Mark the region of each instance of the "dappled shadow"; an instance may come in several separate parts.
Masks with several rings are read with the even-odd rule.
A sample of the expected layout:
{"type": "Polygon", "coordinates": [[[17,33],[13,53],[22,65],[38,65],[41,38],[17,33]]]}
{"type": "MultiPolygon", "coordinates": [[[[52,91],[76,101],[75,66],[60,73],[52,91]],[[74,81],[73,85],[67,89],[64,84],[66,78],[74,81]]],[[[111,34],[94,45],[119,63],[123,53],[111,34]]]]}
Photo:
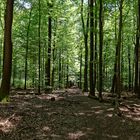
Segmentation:
{"type": "Polygon", "coordinates": [[[119,139],[123,139],[140,140],[139,128],[140,130],[140,123],[139,119],[134,118],[139,118],[140,106],[136,100],[133,102],[129,102],[129,100],[126,100],[120,104],[120,109],[122,113],[122,117],[117,116],[113,116],[114,108],[111,103],[105,103],[107,102],[100,103],[96,100],[90,99],[85,95],[78,89],[68,89],[63,92],[59,92],[55,91],[55,93],[47,95],[46,94],[36,95],[35,94],[23,95],[16,94],[10,97],[11,102],[7,104],[0,104],[0,140],[15,140],[13,139],[21,140],[27,139],[36,140],[52,139],[63,140],[63,139],[72,140],[80,139],[87,140],[85,139],[92,140],[96,140],[102,139],[106,140],[119,139]],[[54,100],[50,100],[53,96],[54,100]],[[131,117],[127,117],[129,116],[131,111],[131,117]]]}

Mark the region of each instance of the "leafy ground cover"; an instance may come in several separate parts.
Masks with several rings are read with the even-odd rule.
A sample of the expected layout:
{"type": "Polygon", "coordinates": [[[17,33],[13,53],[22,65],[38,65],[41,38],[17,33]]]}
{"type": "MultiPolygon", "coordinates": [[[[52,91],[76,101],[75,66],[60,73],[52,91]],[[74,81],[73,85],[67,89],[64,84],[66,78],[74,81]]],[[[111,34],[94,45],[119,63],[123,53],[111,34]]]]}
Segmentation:
{"type": "Polygon", "coordinates": [[[10,102],[5,104],[0,103],[0,140],[79,140],[110,140],[114,139],[125,140],[140,140],[140,104],[138,99],[132,96],[128,96],[121,101],[120,106],[121,116],[114,115],[114,107],[107,96],[103,96],[106,98],[106,101],[101,103],[96,100],[88,98],[86,93],[82,93],[80,89],[76,88],[73,88],[65,90],[57,90],[52,93],[54,94],[45,95],[47,94],[35,95],[32,90],[26,95],[24,90],[13,91],[13,93],[10,97],[10,102]]]}

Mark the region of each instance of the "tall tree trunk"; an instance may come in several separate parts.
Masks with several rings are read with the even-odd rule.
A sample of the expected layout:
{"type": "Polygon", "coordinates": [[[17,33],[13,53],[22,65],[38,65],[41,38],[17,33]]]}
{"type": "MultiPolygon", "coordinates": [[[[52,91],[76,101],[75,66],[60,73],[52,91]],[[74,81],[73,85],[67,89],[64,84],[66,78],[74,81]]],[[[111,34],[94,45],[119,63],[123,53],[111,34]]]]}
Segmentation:
{"type": "Polygon", "coordinates": [[[94,62],[93,57],[94,50],[93,52],[94,48],[94,32],[93,34],[94,26],[94,21],[93,6],[94,0],[90,0],[89,6],[90,10],[90,67],[89,71],[90,83],[90,90],[89,94],[93,96],[95,96],[94,90],[93,79],[93,60],[94,62]]]}
{"type": "Polygon", "coordinates": [[[97,54],[97,40],[98,42],[97,37],[97,3],[95,0],[95,44],[94,57],[94,77],[93,90],[94,95],[95,93],[96,84],[97,74],[97,63],[98,59],[97,54]]]}
{"type": "Polygon", "coordinates": [[[12,67],[12,36],[11,38],[12,34],[12,26],[13,14],[14,0],[7,0],[6,4],[5,15],[5,25],[4,30],[5,28],[4,33],[4,51],[3,56],[4,54],[3,59],[3,73],[1,86],[0,91],[0,101],[1,101],[5,98],[9,96],[10,86],[11,75],[12,67]]]}
{"type": "MultiPolygon", "coordinates": [[[[123,23],[122,18],[123,4],[123,0],[120,0],[119,3],[119,13],[120,11],[119,20],[119,29],[117,42],[116,47],[116,57],[115,59],[116,63],[115,61],[116,67],[116,74],[115,78],[117,79],[113,79],[116,81],[114,86],[115,88],[116,94],[115,101],[114,114],[118,114],[119,116],[120,112],[119,107],[119,102],[118,100],[121,96],[121,78],[120,74],[121,68],[121,61],[120,63],[121,55],[121,49],[122,37],[122,33],[123,23]]],[[[115,76],[115,73],[114,74],[115,76]]]]}
{"type": "Polygon", "coordinates": [[[131,59],[130,46],[128,46],[128,83],[129,91],[130,91],[132,87],[131,78],[132,77],[131,74],[132,76],[131,71],[131,59]]]}
{"type": "Polygon", "coordinates": [[[40,59],[41,51],[41,5],[40,0],[38,2],[39,5],[37,6],[39,6],[38,9],[39,7],[38,12],[39,12],[38,15],[38,94],[40,94],[40,89],[41,75],[41,57],[40,59]]]}
{"type": "MultiPolygon", "coordinates": [[[[1,45],[0,52],[0,80],[2,77],[2,69],[1,71],[2,63],[2,58],[3,46],[2,48],[3,44],[3,37],[1,34],[0,41],[0,47],[1,45]]],[[[0,26],[2,30],[2,34],[3,34],[4,30],[3,23],[1,19],[2,18],[2,14],[1,10],[2,12],[1,4],[0,2],[0,26]]]]}
{"type": "MultiPolygon", "coordinates": [[[[116,60],[115,58],[114,69],[114,73],[112,81],[112,84],[111,91],[109,92],[114,93],[115,91],[115,86],[116,80],[115,82],[116,78],[116,60]]],[[[114,38],[115,45],[116,47],[117,41],[117,22],[116,13],[115,15],[115,40],[114,38]]],[[[115,57],[117,56],[117,46],[116,48],[116,52],[115,57]]],[[[116,11],[116,2],[115,4],[115,13],[116,11]]]]}
{"type": "Polygon", "coordinates": [[[61,57],[61,49],[59,49],[59,61],[58,68],[58,72],[59,82],[58,80],[59,84],[58,83],[60,89],[62,86],[62,71],[61,67],[62,63],[61,60],[62,62],[61,57]]]}
{"type": "Polygon", "coordinates": [[[120,63],[121,61],[120,75],[120,89],[123,90],[124,86],[124,50],[123,37],[123,30],[122,33],[122,37],[121,41],[122,39],[121,43],[122,41],[121,46],[121,55],[120,53],[121,57],[120,55],[121,60],[120,63]]]}
{"type": "Polygon", "coordinates": [[[24,74],[25,78],[24,81],[25,79],[24,84],[24,88],[26,91],[27,85],[27,76],[28,72],[27,74],[28,70],[28,55],[29,41],[29,34],[31,21],[32,9],[32,7],[29,14],[29,20],[27,29],[26,42],[26,47],[25,60],[25,76],[24,74]]]}
{"type": "MultiPolygon", "coordinates": [[[[2,47],[0,49],[0,80],[2,77],[2,69],[1,71],[2,63],[2,47]]],[[[2,39],[0,37],[0,45],[2,46],[2,39]]]]}
{"type": "Polygon", "coordinates": [[[118,97],[120,98],[121,94],[120,95],[121,89],[121,83],[120,79],[121,81],[120,74],[120,68],[121,70],[120,65],[120,54],[121,50],[122,36],[122,25],[123,27],[122,18],[122,12],[123,4],[123,0],[120,0],[120,5],[119,9],[120,13],[119,20],[119,30],[117,44],[116,48],[117,48],[116,63],[116,87],[115,85],[116,89],[116,92],[118,97]]]}
{"type": "MultiPolygon", "coordinates": [[[[84,74],[84,86],[83,91],[86,92],[88,91],[88,34],[89,20],[89,11],[88,9],[87,15],[86,26],[85,24],[83,14],[83,0],[81,0],[81,15],[82,25],[84,37],[85,51],[85,59],[84,74]]],[[[89,0],[88,0],[88,4],[89,2],[89,0]]]]}
{"type": "Polygon", "coordinates": [[[102,58],[103,44],[103,4],[102,0],[100,0],[100,4],[99,17],[99,99],[101,102],[102,98],[102,93],[103,83],[102,85],[103,77],[103,73],[102,62],[102,58]]]}
{"type": "MultiPolygon", "coordinates": [[[[52,18],[50,13],[49,12],[48,21],[48,51],[47,55],[46,68],[46,92],[50,90],[51,82],[50,84],[51,80],[51,47],[52,33],[52,18]]],[[[53,5],[49,6],[51,9],[52,6],[53,5]]]]}
{"type": "Polygon", "coordinates": [[[52,90],[54,87],[54,80],[55,76],[56,66],[55,64],[57,52],[56,43],[57,27],[57,19],[55,19],[54,22],[54,28],[53,39],[52,43],[53,41],[52,55],[52,72],[51,76],[52,74],[51,82],[52,90]]]}
{"type": "MultiPolygon", "coordinates": [[[[51,85],[53,89],[54,87],[54,83],[55,71],[56,67],[55,69],[55,62],[56,58],[55,55],[56,51],[55,44],[55,36],[57,35],[54,34],[53,48],[52,51],[52,59],[53,63],[52,68],[52,76],[51,85]]],[[[55,32],[56,32],[56,31],[55,30],[55,32]]]]}
{"type": "Polygon", "coordinates": [[[82,44],[80,47],[80,71],[79,84],[79,88],[82,89],[82,64],[83,60],[82,62],[83,57],[82,52],[82,44]]]}
{"type": "Polygon", "coordinates": [[[137,21],[137,28],[136,39],[135,54],[135,92],[138,96],[140,99],[140,91],[139,93],[140,89],[140,0],[138,0],[138,6],[137,21]]]}
{"type": "Polygon", "coordinates": [[[69,85],[69,66],[67,62],[66,72],[67,70],[66,77],[66,86],[68,89],[69,85]]]}
{"type": "Polygon", "coordinates": [[[42,57],[41,62],[42,60],[42,64],[41,67],[42,65],[41,69],[41,73],[43,73],[41,75],[41,80],[42,78],[41,83],[41,85],[44,90],[45,77],[44,74],[45,76],[45,47],[46,43],[45,43],[42,48],[42,57]]]}
{"type": "MultiPolygon", "coordinates": [[[[61,62],[62,62],[61,65],[62,69],[61,67],[61,75],[62,79],[61,77],[62,81],[61,79],[61,85],[63,89],[64,85],[64,58],[62,57],[61,62]]],[[[62,47],[62,55],[64,54],[64,49],[62,47]]],[[[63,46],[63,45],[62,44],[62,46],[63,46]]]]}
{"type": "MultiPolygon", "coordinates": [[[[118,93],[117,94],[117,98],[118,96],[120,99],[121,86],[121,80],[120,71],[121,69],[120,64],[121,66],[120,61],[121,54],[120,56],[121,51],[122,37],[122,25],[123,27],[122,18],[122,12],[123,8],[122,10],[123,6],[122,7],[123,3],[123,0],[120,0],[119,5],[120,5],[119,8],[120,13],[119,18],[119,26],[118,39],[116,34],[115,37],[116,35],[115,40],[117,40],[116,45],[116,52],[115,61],[114,70],[114,74],[113,79],[111,92],[115,93],[114,92],[118,93]]],[[[116,23],[115,25],[115,33],[116,31],[116,23]]]]}
{"type": "Polygon", "coordinates": [[[67,59],[66,72],[66,88],[70,87],[69,86],[69,60],[68,49],[67,51],[67,59]]]}
{"type": "Polygon", "coordinates": [[[140,0],[138,0],[138,34],[139,32],[138,36],[139,34],[139,40],[138,53],[138,96],[140,99],[140,0]]]}

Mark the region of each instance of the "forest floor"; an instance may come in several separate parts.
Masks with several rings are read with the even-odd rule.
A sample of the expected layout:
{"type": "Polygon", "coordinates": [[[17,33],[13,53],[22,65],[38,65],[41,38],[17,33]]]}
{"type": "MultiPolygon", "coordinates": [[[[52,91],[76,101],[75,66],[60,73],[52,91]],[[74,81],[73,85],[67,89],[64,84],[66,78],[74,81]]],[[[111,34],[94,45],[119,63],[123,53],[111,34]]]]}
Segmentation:
{"type": "Polygon", "coordinates": [[[47,95],[47,94],[36,95],[31,91],[27,94],[25,94],[25,91],[19,90],[20,91],[15,90],[11,92],[15,94],[10,95],[10,102],[5,104],[0,103],[0,140],[114,140],[140,140],[140,104],[139,100],[135,97],[127,95],[127,97],[122,100],[119,108],[121,112],[121,115],[113,115],[114,107],[110,101],[110,97],[104,94],[106,101],[101,103],[97,100],[93,99],[87,97],[87,93],[82,93],[80,89],[74,87],[66,90],[59,90],[55,91],[51,94],[47,95]],[[51,97],[55,97],[55,99],[51,97]]]}

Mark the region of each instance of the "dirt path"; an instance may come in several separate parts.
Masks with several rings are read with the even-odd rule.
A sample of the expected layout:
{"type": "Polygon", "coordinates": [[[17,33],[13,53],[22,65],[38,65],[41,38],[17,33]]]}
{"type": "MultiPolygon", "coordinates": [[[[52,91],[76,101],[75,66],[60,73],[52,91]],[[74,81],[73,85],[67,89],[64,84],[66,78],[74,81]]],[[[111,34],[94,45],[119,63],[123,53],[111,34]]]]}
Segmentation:
{"type": "Polygon", "coordinates": [[[113,116],[113,106],[109,103],[100,103],[96,100],[91,99],[82,93],[79,89],[74,88],[72,89],[68,89],[64,91],[56,91],[52,94],[46,95],[45,94],[39,95],[17,95],[11,96],[11,102],[6,104],[0,104],[0,140],[79,140],[110,140],[114,139],[123,140],[140,140],[140,104],[138,100],[134,98],[129,99],[125,99],[122,103],[120,109],[122,112],[122,116],[113,116]],[[50,99],[55,96],[55,101],[50,99]]]}

